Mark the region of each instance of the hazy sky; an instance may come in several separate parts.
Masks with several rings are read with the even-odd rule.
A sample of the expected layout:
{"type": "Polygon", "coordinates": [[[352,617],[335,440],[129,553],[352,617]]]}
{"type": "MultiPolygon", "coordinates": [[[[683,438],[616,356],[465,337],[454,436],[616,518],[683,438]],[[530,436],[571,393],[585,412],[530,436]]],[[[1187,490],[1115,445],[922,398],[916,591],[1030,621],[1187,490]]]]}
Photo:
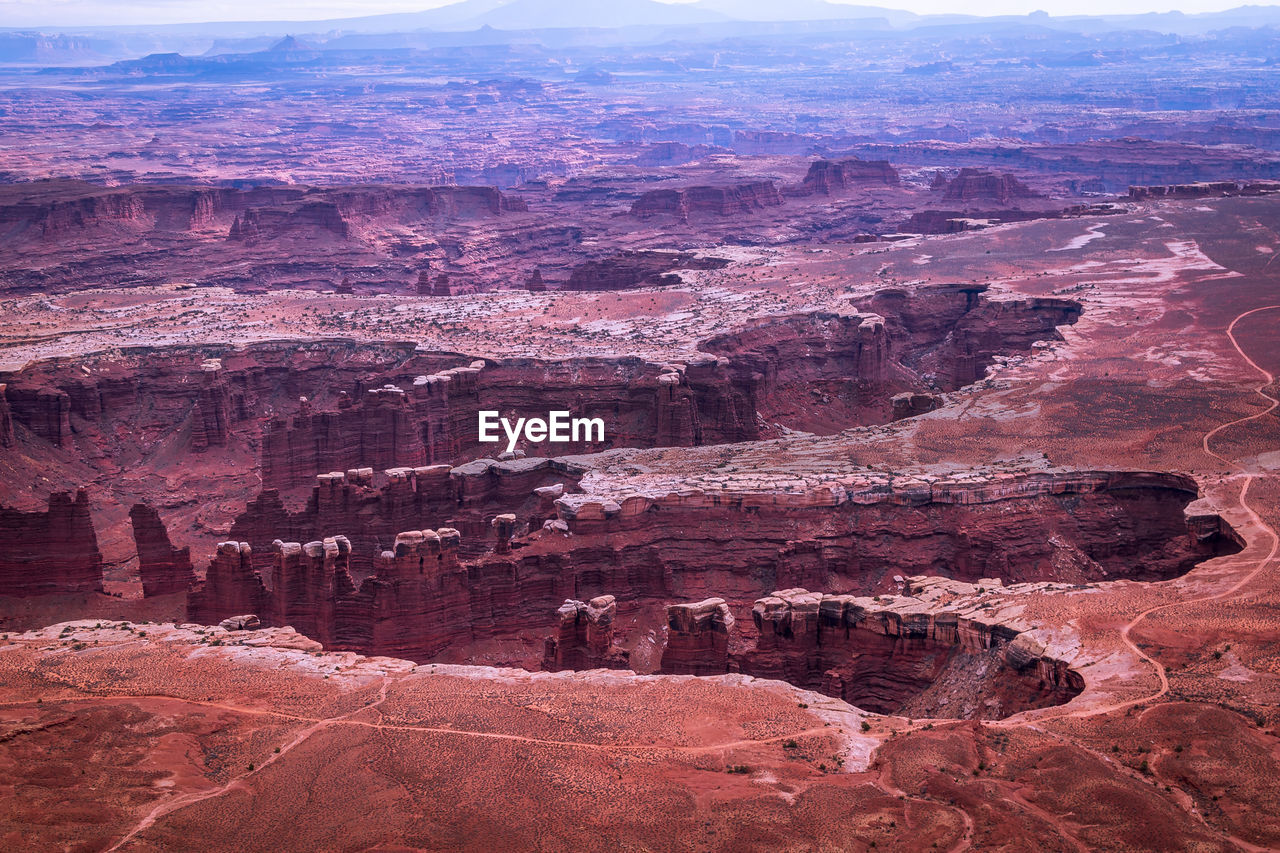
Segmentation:
{"type": "MultiPolygon", "coordinates": [[[[0,27],[100,25],[256,20],[310,20],[394,12],[418,11],[447,4],[446,0],[0,0],[0,27]]],[[[1227,9],[1246,4],[1251,0],[878,0],[858,0],[863,5],[878,5],[921,13],[1022,14],[1041,9],[1056,15],[1083,14],[1113,14],[1178,9],[1189,13],[1227,9]]]]}

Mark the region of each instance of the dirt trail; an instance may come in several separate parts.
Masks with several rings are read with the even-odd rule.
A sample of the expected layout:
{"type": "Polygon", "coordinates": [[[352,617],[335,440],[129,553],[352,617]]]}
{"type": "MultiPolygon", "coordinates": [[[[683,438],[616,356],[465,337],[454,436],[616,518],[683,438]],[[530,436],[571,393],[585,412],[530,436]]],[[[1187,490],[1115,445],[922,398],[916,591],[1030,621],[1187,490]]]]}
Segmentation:
{"type": "Polygon", "coordinates": [[[156,806],[118,842],[108,849],[107,853],[118,850],[161,818],[175,811],[205,800],[217,797],[234,789],[243,788],[246,779],[269,766],[307,739],[318,730],[327,726],[340,723],[362,711],[375,708],[387,698],[388,679],[384,676],[378,700],[337,717],[318,720],[298,733],[294,738],[263,762],[243,775],[235,777],[224,785],[207,791],[195,792],[162,802],[156,806]]]}
{"type": "Polygon", "coordinates": [[[1269,305],[1245,311],[1234,318],[1225,331],[1233,348],[1248,365],[1263,375],[1265,381],[1254,391],[1269,403],[1264,410],[1220,425],[1205,433],[1201,442],[1203,452],[1244,476],[1238,498],[1239,504],[1255,526],[1271,539],[1270,549],[1244,577],[1225,591],[1195,598],[1185,599],[1154,606],[1139,613],[1121,629],[1121,639],[1138,657],[1152,666],[1160,682],[1160,688],[1155,693],[1134,699],[1054,714],[1038,716],[1033,721],[1021,721],[1014,717],[992,724],[1016,726],[1033,722],[1037,724],[1057,719],[1090,717],[1157,700],[1168,693],[1169,685],[1165,667],[1147,654],[1131,639],[1131,631],[1150,615],[1184,605],[1221,600],[1232,596],[1248,585],[1274,561],[1280,548],[1280,535],[1253,509],[1248,500],[1249,489],[1255,478],[1244,466],[1213,451],[1210,446],[1212,439],[1226,429],[1267,416],[1280,405],[1280,401],[1265,392],[1276,378],[1246,354],[1235,335],[1235,328],[1240,321],[1256,313],[1280,309],[1280,305],[1269,305]]]}

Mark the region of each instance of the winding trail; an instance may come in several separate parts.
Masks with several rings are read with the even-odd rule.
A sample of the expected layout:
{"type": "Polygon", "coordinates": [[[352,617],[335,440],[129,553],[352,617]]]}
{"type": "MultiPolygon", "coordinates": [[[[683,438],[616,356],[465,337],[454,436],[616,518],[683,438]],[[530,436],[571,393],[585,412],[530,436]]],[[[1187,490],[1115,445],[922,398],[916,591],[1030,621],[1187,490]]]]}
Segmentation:
{"type": "Polygon", "coordinates": [[[1235,335],[1235,328],[1241,320],[1261,312],[1280,309],[1280,303],[1251,309],[1236,316],[1227,327],[1226,334],[1233,348],[1246,363],[1264,376],[1264,382],[1253,390],[1270,404],[1266,408],[1254,414],[1221,424],[1204,434],[1201,443],[1203,452],[1244,476],[1237,500],[1257,528],[1271,539],[1270,549],[1243,578],[1224,591],[1195,598],[1182,599],[1150,607],[1137,615],[1121,629],[1121,639],[1138,657],[1152,666],[1161,684],[1156,692],[1142,697],[1055,714],[1041,715],[1029,720],[1018,720],[1019,715],[992,724],[998,726],[1019,726],[1031,723],[1037,724],[1057,719],[1090,717],[1157,700],[1169,693],[1169,683],[1165,667],[1142,650],[1131,638],[1131,631],[1152,614],[1185,605],[1221,600],[1232,596],[1248,585],[1274,561],[1280,549],[1280,534],[1259,515],[1248,502],[1248,492],[1256,476],[1242,465],[1213,451],[1210,445],[1213,438],[1224,430],[1265,417],[1280,407],[1280,401],[1265,392],[1276,378],[1246,354],[1235,335]]]}
{"type": "Polygon", "coordinates": [[[139,834],[151,826],[159,819],[173,812],[202,801],[217,797],[234,789],[244,789],[246,779],[269,766],[306,740],[321,728],[344,722],[350,717],[365,710],[375,708],[387,698],[388,679],[384,676],[378,700],[359,707],[338,717],[318,720],[298,733],[291,741],[281,747],[259,766],[253,766],[246,774],[235,777],[222,786],[205,791],[195,792],[159,803],[120,840],[106,852],[112,853],[131,841],[139,834]]]}
{"type": "MultiPolygon", "coordinates": [[[[292,739],[254,769],[237,776],[221,786],[180,796],[157,804],[107,852],[120,850],[166,815],[237,789],[247,789],[247,779],[267,768],[323,729],[338,726],[354,726],[377,730],[422,732],[468,738],[514,741],[558,747],[616,751],[661,751],[695,754],[763,744],[810,735],[832,734],[830,727],[813,728],[776,737],[752,739],[697,746],[597,743],[537,738],[514,734],[352,719],[363,711],[379,708],[387,698],[389,689],[399,676],[383,675],[377,700],[335,717],[313,718],[264,709],[250,708],[165,695],[69,697],[58,701],[100,701],[105,698],[123,701],[169,700],[199,705],[235,713],[271,716],[307,724],[292,739]]],[[[1280,546],[1280,534],[1249,504],[1249,491],[1257,475],[1243,465],[1212,450],[1212,441],[1222,431],[1266,417],[1280,407],[1280,401],[1266,392],[1276,377],[1246,354],[1234,332],[1241,321],[1260,312],[1280,310],[1280,303],[1251,309],[1234,317],[1225,332],[1235,352],[1265,379],[1254,391],[1269,403],[1264,410],[1214,427],[1201,437],[1202,452],[1243,476],[1237,500],[1257,530],[1270,539],[1270,548],[1243,577],[1223,591],[1194,598],[1183,599],[1152,606],[1135,615],[1120,631],[1121,640],[1138,658],[1151,665],[1159,681],[1159,689],[1142,697],[1029,718],[1022,715],[985,723],[994,727],[1035,727],[1056,719],[1091,717],[1158,700],[1170,692],[1166,667],[1142,650],[1130,635],[1149,616],[1177,607],[1226,599],[1239,593],[1275,562],[1280,546]]],[[[974,822],[964,809],[960,809],[966,830],[953,849],[966,849],[973,844],[974,822]]],[[[876,786],[893,795],[908,797],[888,780],[882,767],[876,786]]],[[[1064,834],[1064,839],[1079,846],[1080,842],[1056,821],[1051,821],[1064,834]]],[[[1258,849],[1233,837],[1231,841],[1249,849],[1258,849]]],[[[924,723],[903,728],[907,731],[922,727],[924,723]]],[[[948,721],[931,719],[930,725],[948,721]]]]}

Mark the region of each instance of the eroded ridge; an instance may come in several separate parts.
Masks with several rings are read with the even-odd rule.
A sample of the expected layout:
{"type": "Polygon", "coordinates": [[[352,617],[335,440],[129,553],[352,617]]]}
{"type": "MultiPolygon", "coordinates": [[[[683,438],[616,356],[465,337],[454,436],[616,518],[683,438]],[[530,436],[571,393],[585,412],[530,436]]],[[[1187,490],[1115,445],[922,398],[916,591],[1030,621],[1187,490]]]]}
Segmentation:
{"type": "MultiPolygon", "coordinates": [[[[345,535],[336,535],[305,545],[274,541],[264,557],[246,542],[225,542],[189,601],[189,618],[209,624],[236,613],[256,612],[268,624],[289,624],[331,647],[426,661],[444,655],[465,660],[486,643],[513,641],[501,661],[534,668],[547,656],[539,644],[560,604],[616,595],[616,611],[595,603],[596,614],[619,612],[638,623],[660,620],[666,604],[718,596],[742,618],[759,598],[779,589],[824,587],[833,594],[863,596],[901,591],[901,578],[928,574],[972,581],[1084,583],[1107,580],[1158,580],[1179,576],[1198,561],[1239,549],[1230,526],[1196,499],[1195,484],[1181,477],[1143,472],[1065,472],[1005,476],[988,482],[938,479],[906,482],[870,472],[838,488],[800,495],[687,492],[612,501],[540,486],[533,495],[551,517],[499,514],[486,534],[484,553],[468,558],[460,531],[447,527],[403,531],[373,560],[369,577],[352,571],[355,549],[345,535]],[[534,638],[521,649],[518,637],[534,638]]],[[[597,645],[588,657],[602,662],[613,639],[596,642],[564,635],[565,649],[597,645]]],[[[588,630],[582,616],[574,603],[571,622],[588,630]]]]}
{"type": "Polygon", "coordinates": [[[727,607],[722,599],[667,606],[668,633],[662,671],[708,675],[729,671],[782,680],[841,699],[869,711],[913,717],[1000,718],[1025,710],[1068,702],[1084,688],[1083,676],[1069,666],[1075,649],[1021,618],[1027,596],[1063,593],[1074,586],[1043,582],[1006,587],[993,577],[969,583],[943,578],[919,576],[901,580],[901,594],[875,596],[831,595],[799,589],[779,590],[754,602],[751,613],[753,632],[727,616],[727,607]]]}
{"type": "MultiPolygon", "coordinates": [[[[130,452],[149,454],[161,445],[167,454],[203,459],[223,448],[252,450],[258,458],[264,486],[285,489],[306,485],[318,474],[349,469],[458,465],[501,450],[478,440],[478,415],[482,410],[527,415],[557,410],[605,422],[604,433],[555,446],[559,455],[623,447],[698,446],[776,437],[792,429],[829,433],[855,425],[884,423],[938,406],[941,394],[978,380],[998,357],[1031,352],[1033,343],[1059,338],[1058,327],[1075,322],[1082,308],[1073,300],[988,294],[985,284],[879,290],[853,304],[756,320],[730,332],[674,348],[663,361],[637,355],[551,359],[421,351],[413,345],[336,340],[227,346],[135,348],[79,359],[42,361],[1,375],[6,416],[26,444],[71,449],[117,436],[130,452]]],[[[518,450],[532,454],[545,449],[521,440],[518,450]]]]}

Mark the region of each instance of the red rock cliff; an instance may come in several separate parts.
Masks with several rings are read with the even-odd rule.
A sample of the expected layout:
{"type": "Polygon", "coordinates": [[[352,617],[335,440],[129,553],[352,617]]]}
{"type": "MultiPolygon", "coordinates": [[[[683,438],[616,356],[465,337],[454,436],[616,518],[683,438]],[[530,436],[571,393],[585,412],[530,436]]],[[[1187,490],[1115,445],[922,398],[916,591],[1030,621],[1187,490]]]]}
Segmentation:
{"type": "Polygon", "coordinates": [[[130,518],[139,561],[139,568],[144,596],[149,597],[187,591],[196,581],[191,561],[189,548],[176,549],[172,546],[166,529],[157,511],[146,505],[139,503],[131,507],[130,518]]]}
{"type": "Polygon", "coordinates": [[[67,492],[50,495],[47,512],[27,512],[0,506],[0,596],[26,596],[102,592],[102,561],[90,512],[88,495],[82,488],[73,497],[67,492]]]}

